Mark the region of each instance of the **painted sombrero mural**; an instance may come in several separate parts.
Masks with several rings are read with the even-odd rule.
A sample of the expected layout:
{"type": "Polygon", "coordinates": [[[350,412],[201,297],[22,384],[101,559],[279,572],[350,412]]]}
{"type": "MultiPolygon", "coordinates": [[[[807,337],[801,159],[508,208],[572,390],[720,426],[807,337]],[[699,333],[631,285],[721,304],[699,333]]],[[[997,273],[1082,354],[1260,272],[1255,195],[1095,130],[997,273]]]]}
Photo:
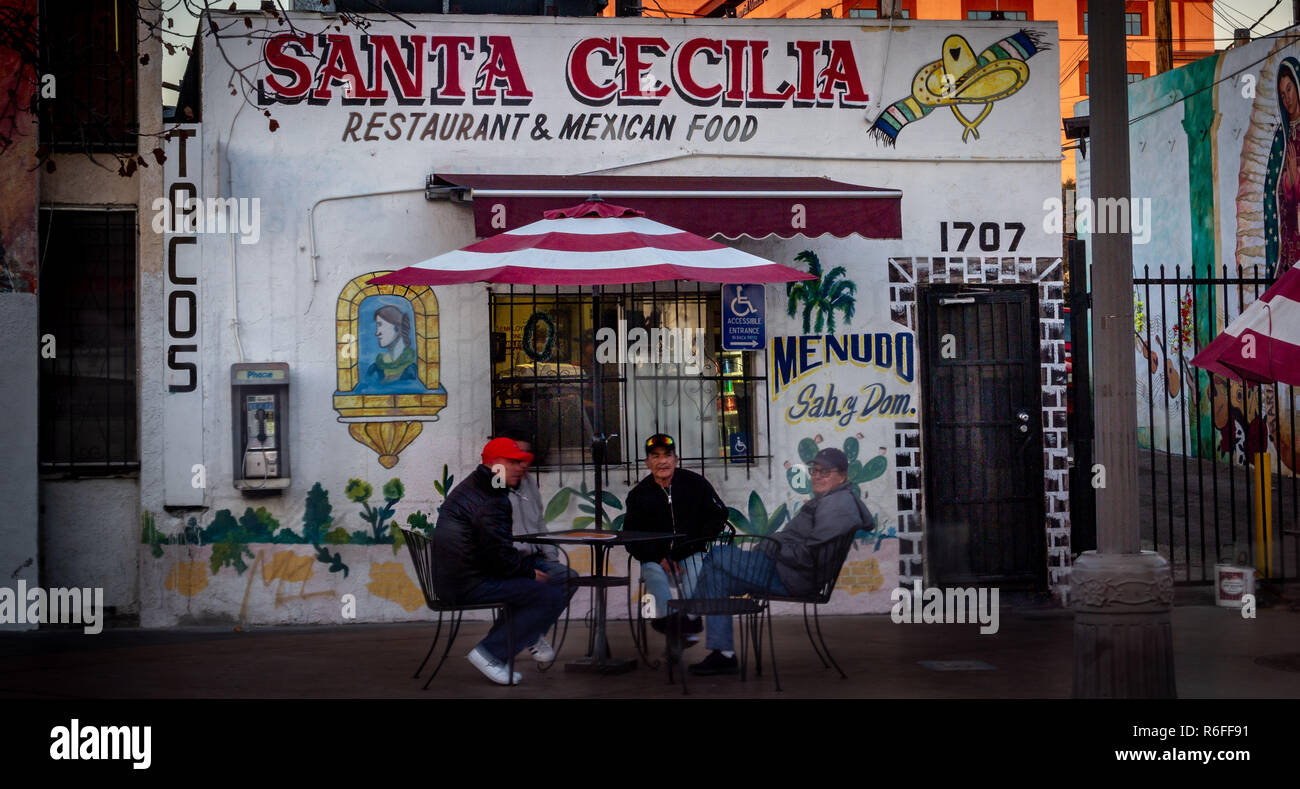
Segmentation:
{"type": "Polygon", "coordinates": [[[923,66],[913,77],[911,94],[885,108],[873,123],[868,133],[879,142],[892,146],[903,127],[926,116],[939,107],[948,106],[964,128],[962,136],[964,143],[971,136],[979,139],[978,126],[991,112],[993,103],[1016,93],[1028,82],[1030,72],[1026,59],[1049,47],[1038,32],[1022,30],[991,45],[976,56],[967,39],[959,35],[948,36],[943,42],[940,58],[923,66]],[[959,109],[959,105],[983,105],[974,119],[969,118],[959,109]]]}

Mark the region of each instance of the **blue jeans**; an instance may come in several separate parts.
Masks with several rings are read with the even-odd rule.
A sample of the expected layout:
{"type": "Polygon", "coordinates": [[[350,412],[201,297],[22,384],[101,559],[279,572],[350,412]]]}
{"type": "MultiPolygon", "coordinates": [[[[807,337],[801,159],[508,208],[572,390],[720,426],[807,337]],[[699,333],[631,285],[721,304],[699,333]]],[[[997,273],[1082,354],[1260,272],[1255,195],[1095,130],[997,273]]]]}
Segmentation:
{"type": "MultiPolygon", "coordinates": [[[[668,615],[667,601],[674,597],[671,580],[658,562],[641,562],[641,577],[647,593],[653,598],[654,618],[661,618],[668,615]]],[[[702,554],[694,554],[678,562],[683,571],[679,579],[683,595],[689,598],[695,586],[702,558],[702,554]]]]}
{"type": "MultiPolygon", "coordinates": [[[[741,551],[731,546],[716,546],[703,562],[692,598],[724,598],[734,595],[752,594],[761,595],[768,593],[782,595],[789,593],[776,573],[772,558],[759,551],[741,551]],[[771,581],[765,586],[753,580],[766,576],[770,573],[771,581]]],[[[707,616],[706,621],[707,628],[706,645],[711,650],[734,651],[734,636],[731,616],[707,616]]]]}
{"type": "MultiPolygon", "coordinates": [[[[491,578],[482,582],[463,597],[465,603],[500,602],[506,603],[510,614],[510,639],[516,652],[534,644],[555,622],[563,612],[576,588],[567,586],[567,573],[573,574],[558,563],[541,562],[538,568],[550,575],[550,582],[543,584],[532,578],[491,578]]],[[[506,620],[502,615],[478,645],[503,664],[511,657],[505,624],[506,620]]]]}
{"type": "MultiPolygon", "coordinates": [[[[573,571],[562,562],[538,558],[537,568],[549,576],[548,584],[562,587],[569,588],[569,580],[578,578],[579,574],[573,571]]],[[[569,598],[576,591],[576,587],[569,590],[569,598]]]]}

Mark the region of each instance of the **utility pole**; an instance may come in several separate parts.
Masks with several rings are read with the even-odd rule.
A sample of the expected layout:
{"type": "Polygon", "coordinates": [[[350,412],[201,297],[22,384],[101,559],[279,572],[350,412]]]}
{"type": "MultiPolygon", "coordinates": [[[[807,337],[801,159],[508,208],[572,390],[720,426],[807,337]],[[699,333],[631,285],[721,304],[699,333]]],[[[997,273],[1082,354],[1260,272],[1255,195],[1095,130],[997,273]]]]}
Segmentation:
{"type": "Polygon", "coordinates": [[[1170,0],[1155,0],[1155,25],[1154,29],[1156,44],[1156,73],[1162,73],[1172,69],[1172,32],[1170,0]]]}
{"type": "MultiPolygon", "coordinates": [[[[1097,550],[1082,553],[1071,570],[1070,601],[1075,612],[1073,695],[1085,698],[1172,698],[1176,696],[1171,627],[1173,584],[1169,563],[1155,551],[1141,551],[1137,490],[1136,379],[1132,334],[1134,323],[1131,235],[1127,226],[1116,229],[1108,225],[1103,232],[1099,226],[1092,236],[1094,377],[1096,442],[1093,483],[1096,488],[1097,550]]],[[[1093,205],[1121,205],[1127,218],[1131,202],[1124,4],[1100,1],[1091,4],[1089,21],[1091,176],[1093,205]]]]}

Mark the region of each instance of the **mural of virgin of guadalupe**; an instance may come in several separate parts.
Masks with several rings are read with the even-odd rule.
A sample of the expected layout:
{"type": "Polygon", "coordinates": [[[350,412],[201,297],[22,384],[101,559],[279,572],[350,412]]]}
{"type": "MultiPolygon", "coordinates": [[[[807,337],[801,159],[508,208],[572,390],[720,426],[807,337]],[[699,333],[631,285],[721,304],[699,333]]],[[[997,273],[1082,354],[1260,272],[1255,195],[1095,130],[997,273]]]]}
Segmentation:
{"type": "Polygon", "coordinates": [[[1264,192],[1266,255],[1267,271],[1270,276],[1279,276],[1290,268],[1300,257],[1300,61],[1288,56],[1279,64],[1277,82],[1280,123],[1274,135],[1269,157],[1264,192]]]}

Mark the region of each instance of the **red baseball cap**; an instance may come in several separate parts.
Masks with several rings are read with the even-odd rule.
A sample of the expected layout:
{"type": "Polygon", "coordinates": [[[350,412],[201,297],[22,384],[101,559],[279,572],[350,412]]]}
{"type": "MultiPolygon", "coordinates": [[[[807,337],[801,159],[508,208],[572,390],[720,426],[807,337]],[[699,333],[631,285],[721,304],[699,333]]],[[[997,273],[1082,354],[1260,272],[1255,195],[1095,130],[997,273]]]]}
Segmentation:
{"type": "Polygon", "coordinates": [[[533,454],[523,451],[513,439],[502,437],[490,439],[484,447],[481,454],[481,459],[485,463],[493,459],[500,458],[518,460],[531,463],[534,458],[533,454]]]}

